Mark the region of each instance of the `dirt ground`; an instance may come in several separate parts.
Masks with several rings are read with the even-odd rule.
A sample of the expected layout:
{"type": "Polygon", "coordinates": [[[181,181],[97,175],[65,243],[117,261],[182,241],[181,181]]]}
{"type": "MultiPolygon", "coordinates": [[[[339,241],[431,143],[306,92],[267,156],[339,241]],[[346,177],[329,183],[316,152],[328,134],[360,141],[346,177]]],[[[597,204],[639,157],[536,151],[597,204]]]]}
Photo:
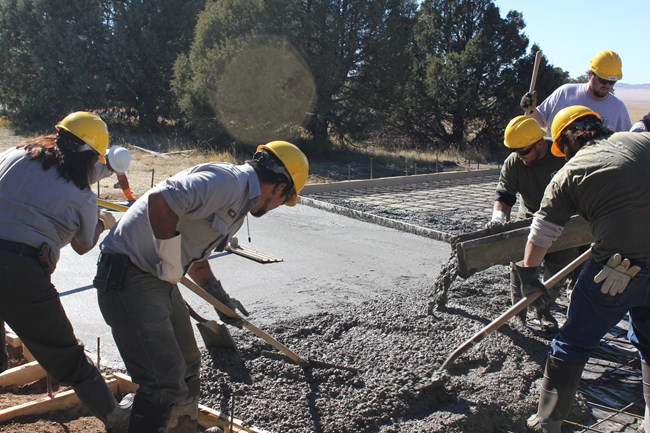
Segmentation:
{"type": "MultiPolygon", "coordinates": [[[[275,433],[462,433],[525,432],[525,419],[536,410],[539,384],[550,339],[532,319],[527,327],[513,320],[456,360],[451,371],[440,371],[441,365],[453,350],[509,308],[508,269],[504,266],[496,266],[466,279],[453,280],[444,309],[428,312],[437,275],[431,275],[429,279],[403,277],[395,281],[378,281],[378,285],[395,284],[381,300],[325,311],[290,321],[279,320],[264,330],[297,353],[313,361],[309,367],[302,368],[279,356],[275,350],[247,332],[234,329],[233,333],[239,352],[223,351],[203,354],[201,403],[235,416],[249,425],[275,433]]],[[[155,183],[176,172],[199,162],[194,155],[176,154],[167,159],[134,150],[134,161],[128,173],[134,195],[139,196],[155,183]]],[[[72,433],[104,431],[97,420],[76,413],[26,419],[0,426],[0,433],[63,432],[72,433]]],[[[114,187],[115,178],[108,178],[100,184],[100,198],[123,201],[120,190],[114,187]]],[[[569,418],[578,422],[586,421],[589,415],[583,396],[578,398],[569,418]]],[[[443,214],[417,222],[429,228],[450,231],[443,214]]],[[[468,222],[467,226],[451,228],[460,232],[476,229],[479,222],[468,222]]],[[[554,312],[561,321],[562,311],[554,312]]]]}

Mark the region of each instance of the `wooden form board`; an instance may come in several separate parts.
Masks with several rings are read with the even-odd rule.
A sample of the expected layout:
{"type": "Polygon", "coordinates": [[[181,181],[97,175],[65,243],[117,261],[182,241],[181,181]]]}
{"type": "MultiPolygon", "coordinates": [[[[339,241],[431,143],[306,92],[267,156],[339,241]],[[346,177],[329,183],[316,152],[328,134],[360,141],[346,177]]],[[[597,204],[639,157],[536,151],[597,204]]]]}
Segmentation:
{"type": "MultiPolygon", "coordinates": [[[[46,394],[34,395],[34,400],[18,405],[0,410],[0,423],[7,422],[16,418],[31,415],[42,415],[50,412],[70,410],[81,404],[73,389],[67,389],[50,396],[46,394]]],[[[226,433],[237,433],[241,432],[252,433],[268,433],[267,431],[246,425],[242,420],[228,417],[215,410],[203,405],[199,405],[198,423],[201,428],[206,429],[213,426],[218,426],[226,433]]],[[[5,371],[0,376],[0,387],[11,385],[24,385],[45,376],[45,372],[38,363],[34,362],[5,371]]],[[[126,374],[115,373],[106,377],[106,382],[113,395],[133,393],[139,388],[126,374]]]]}
{"type": "Polygon", "coordinates": [[[230,252],[256,261],[262,263],[268,263],[281,262],[284,260],[278,257],[272,256],[265,253],[250,249],[245,247],[229,245],[225,247],[225,250],[230,252]]]}
{"type": "MultiPolygon", "coordinates": [[[[458,275],[463,278],[467,278],[477,272],[484,270],[494,265],[515,262],[523,258],[525,246],[529,232],[529,226],[479,238],[456,243],[455,246],[458,259],[458,275]]],[[[549,252],[587,245],[592,242],[588,224],[583,218],[575,216],[567,223],[560,237],[549,247],[549,252]]]]}

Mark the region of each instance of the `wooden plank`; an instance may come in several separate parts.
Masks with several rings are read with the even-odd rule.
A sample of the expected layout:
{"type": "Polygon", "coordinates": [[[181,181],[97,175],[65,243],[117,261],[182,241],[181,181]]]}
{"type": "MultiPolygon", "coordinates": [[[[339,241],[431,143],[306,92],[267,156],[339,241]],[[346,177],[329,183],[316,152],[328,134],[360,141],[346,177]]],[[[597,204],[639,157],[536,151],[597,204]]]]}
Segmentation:
{"type": "Polygon", "coordinates": [[[230,245],[225,247],[225,250],[230,252],[256,261],[261,263],[265,263],[282,262],[284,259],[277,257],[273,256],[248,248],[240,246],[234,247],[230,245]]]}
{"type": "Polygon", "coordinates": [[[9,330],[5,330],[6,342],[6,344],[13,348],[17,348],[23,345],[20,339],[16,334],[9,330]]]}
{"type": "Polygon", "coordinates": [[[46,372],[36,360],[28,363],[9,369],[0,374],[0,387],[5,387],[14,385],[17,386],[21,386],[38,380],[46,376],[46,372]]]}
{"type": "Polygon", "coordinates": [[[108,377],[113,378],[117,381],[118,385],[118,391],[123,394],[127,394],[129,393],[136,392],[138,388],[138,385],[132,382],[130,376],[120,373],[114,373],[108,377]]]}
{"type": "Polygon", "coordinates": [[[199,405],[198,423],[201,428],[206,429],[210,427],[217,426],[222,429],[224,433],[236,433],[240,432],[257,433],[270,433],[267,431],[251,426],[245,425],[244,422],[236,418],[231,419],[221,414],[222,413],[203,405],[199,405]]]}
{"type": "MultiPolygon", "coordinates": [[[[458,261],[458,275],[464,279],[476,273],[495,265],[518,261],[523,258],[524,250],[529,232],[529,227],[524,227],[506,232],[458,243],[456,245],[456,250],[458,261]]],[[[547,251],[552,252],[590,244],[592,240],[588,224],[583,218],[575,216],[567,223],[561,235],[547,251]]]]}
{"type": "MultiPolygon", "coordinates": [[[[199,410],[198,423],[201,428],[206,429],[213,426],[219,426],[225,433],[234,432],[267,433],[266,431],[250,426],[245,425],[243,421],[235,418],[232,421],[233,430],[230,430],[231,419],[224,416],[220,412],[203,405],[199,405],[199,410]]],[[[130,376],[120,373],[113,373],[109,378],[114,379],[117,383],[117,387],[120,393],[124,394],[137,391],[138,385],[132,382],[130,376]]]]}
{"type": "MultiPolygon", "coordinates": [[[[54,411],[69,410],[79,405],[80,402],[74,390],[70,389],[59,393],[50,398],[46,393],[32,401],[16,406],[0,410],[0,423],[6,422],[16,418],[31,415],[38,415],[54,411]]],[[[107,384],[112,393],[116,393],[118,385],[116,379],[109,379],[107,384]]]]}

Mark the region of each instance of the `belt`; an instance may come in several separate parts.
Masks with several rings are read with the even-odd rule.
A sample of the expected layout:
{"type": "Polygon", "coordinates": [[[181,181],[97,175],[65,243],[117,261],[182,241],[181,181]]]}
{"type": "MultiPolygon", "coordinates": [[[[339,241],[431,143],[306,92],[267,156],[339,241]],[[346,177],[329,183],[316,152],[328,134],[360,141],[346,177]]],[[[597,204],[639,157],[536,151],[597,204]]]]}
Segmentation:
{"type": "Polygon", "coordinates": [[[98,265],[109,265],[114,257],[127,257],[128,262],[128,266],[140,272],[145,273],[141,269],[131,262],[127,255],[120,254],[116,253],[112,253],[100,252],[98,259],[98,265]]]}
{"type": "Polygon", "coordinates": [[[0,239],[0,250],[8,252],[14,253],[19,256],[25,256],[38,257],[38,249],[34,247],[21,243],[0,239]]]}

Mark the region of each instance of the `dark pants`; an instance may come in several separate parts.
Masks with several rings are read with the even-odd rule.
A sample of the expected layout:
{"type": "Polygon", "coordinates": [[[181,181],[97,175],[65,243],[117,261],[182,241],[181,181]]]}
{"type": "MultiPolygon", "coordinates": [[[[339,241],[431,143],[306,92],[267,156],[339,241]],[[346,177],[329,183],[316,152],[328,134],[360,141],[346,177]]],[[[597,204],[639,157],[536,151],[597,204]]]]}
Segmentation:
{"type": "Polygon", "coordinates": [[[631,262],[641,267],[641,271],[629,283],[623,292],[614,296],[601,293],[602,283],[594,284],[593,277],[602,270],[604,264],[589,259],[585,264],[572,293],[566,321],[552,342],[550,355],[578,365],[586,363],[591,353],[599,346],[601,338],[629,312],[631,325],[636,338],[632,341],[644,360],[650,359],[650,262],[631,262]]]}
{"type": "MultiPolygon", "coordinates": [[[[97,287],[99,305],[106,323],[111,327],[113,336],[129,374],[134,382],[139,385],[138,393],[155,406],[168,406],[177,405],[189,399],[190,393],[186,383],[199,377],[200,368],[200,352],[197,346],[187,308],[177,286],[159,279],[129,264],[120,284],[112,284],[112,289],[97,287]]],[[[100,282],[106,281],[106,269],[115,269],[108,260],[99,264],[95,285],[101,286],[100,282]]]]}
{"type": "Polygon", "coordinates": [[[0,316],[18,336],[42,367],[63,385],[77,385],[92,375],[95,368],[84,352],[84,348],[77,340],[62,305],[57,291],[51,282],[50,276],[42,267],[35,255],[11,252],[0,250],[0,316]]]}

